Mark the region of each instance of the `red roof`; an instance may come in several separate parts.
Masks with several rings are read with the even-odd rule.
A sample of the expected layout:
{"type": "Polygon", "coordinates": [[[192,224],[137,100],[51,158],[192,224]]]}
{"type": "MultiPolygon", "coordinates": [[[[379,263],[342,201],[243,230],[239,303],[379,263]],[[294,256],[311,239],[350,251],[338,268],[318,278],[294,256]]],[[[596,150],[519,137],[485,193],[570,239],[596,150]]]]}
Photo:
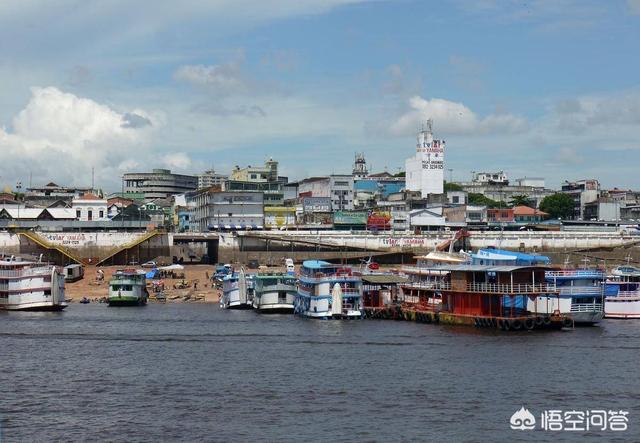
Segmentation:
{"type": "Polygon", "coordinates": [[[538,215],[544,216],[548,215],[548,214],[542,211],[526,206],[515,206],[513,209],[515,217],[516,216],[538,215]]]}
{"type": "Polygon", "coordinates": [[[89,193],[86,193],[77,199],[80,200],[102,200],[99,197],[93,194],[89,193]]]}

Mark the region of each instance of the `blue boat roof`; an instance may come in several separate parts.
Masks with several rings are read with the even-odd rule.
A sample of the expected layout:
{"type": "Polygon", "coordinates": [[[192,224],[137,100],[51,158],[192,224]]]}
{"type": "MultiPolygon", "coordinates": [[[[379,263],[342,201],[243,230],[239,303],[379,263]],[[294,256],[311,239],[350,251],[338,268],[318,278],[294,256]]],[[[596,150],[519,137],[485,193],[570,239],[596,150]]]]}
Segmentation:
{"type": "Polygon", "coordinates": [[[307,260],[303,262],[303,267],[311,269],[320,269],[326,267],[331,267],[338,266],[325,261],[317,260],[307,260]]]}
{"type": "Polygon", "coordinates": [[[482,249],[478,251],[478,254],[473,254],[472,257],[475,258],[488,258],[480,254],[484,253],[488,254],[505,256],[505,259],[509,259],[509,257],[513,257],[519,261],[531,263],[550,263],[551,261],[549,257],[541,255],[536,255],[506,250],[494,249],[488,248],[490,249],[482,249]]]}

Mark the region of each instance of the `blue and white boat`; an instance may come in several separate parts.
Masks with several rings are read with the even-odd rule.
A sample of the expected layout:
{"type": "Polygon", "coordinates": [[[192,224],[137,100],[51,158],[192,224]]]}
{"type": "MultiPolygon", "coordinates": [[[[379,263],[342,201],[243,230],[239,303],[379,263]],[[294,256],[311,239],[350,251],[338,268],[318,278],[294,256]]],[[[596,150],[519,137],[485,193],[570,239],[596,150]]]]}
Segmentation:
{"type": "Polygon", "coordinates": [[[362,282],[360,273],[354,271],[351,267],[333,264],[323,261],[309,260],[304,262],[300,270],[298,282],[298,287],[294,303],[294,312],[302,316],[321,319],[327,319],[344,318],[349,319],[362,317],[362,282]]]}
{"type": "Polygon", "coordinates": [[[628,265],[615,268],[607,279],[606,286],[605,309],[605,318],[627,319],[640,318],[640,268],[628,265]]]}
{"type": "Polygon", "coordinates": [[[254,280],[251,275],[246,275],[242,268],[239,273],[232,273],[225,276],[222,281],[223,287],[223,294],[220,300],[220,307],[226,309],[253,309],[253,302],[254,280]]]}
{"type": "Polygon", "coordinates": [[[592,325],[599,322],[604,316],[605,280],[605,272],[595,269],[565,269],[545,272],[545,278],[548,283],[553,283],[559,292],[559,297],[551,297],[547,300],[543,297],[536,298],[535,302],[529,301],[529,311],[535,310],[540,313],[550,314],[556,311],[571,317],[575,324],[592,325]]]}

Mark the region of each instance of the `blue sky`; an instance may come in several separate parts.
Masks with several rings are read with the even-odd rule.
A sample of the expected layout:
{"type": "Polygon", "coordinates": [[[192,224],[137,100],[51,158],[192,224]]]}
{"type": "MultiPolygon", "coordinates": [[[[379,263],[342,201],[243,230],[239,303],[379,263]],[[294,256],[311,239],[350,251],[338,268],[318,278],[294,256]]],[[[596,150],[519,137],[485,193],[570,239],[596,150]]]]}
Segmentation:
{"type": "Polygon", "coordinates": [[[94,166],[97,184],[111,190],[119,189],[119,178],[125,171],[164,167],[195,174],[213,165],[218,172],[228,172],[235,165],[259,164],[272,155],[291,179],[350,170],[354,152],[364,152],[374,170],[396,171],[413,152],[416,128],[431,116],[438,136],[447,140],[446,166],[457,180],[468,179],[472,170],[506,170],[512,178],[541,175],[554,188],[564,179],[599,178],[605,187],[640,188],[636,167],[640,159],[640,56],[640,0],[576,1],[445,0],[441,1],[384,0],[158,1],[5,0],[0,5],[0,162],[0,182],[12,186],[17,182],[43,184],[51,180],[70,185],[89,184],[94,166]]]}

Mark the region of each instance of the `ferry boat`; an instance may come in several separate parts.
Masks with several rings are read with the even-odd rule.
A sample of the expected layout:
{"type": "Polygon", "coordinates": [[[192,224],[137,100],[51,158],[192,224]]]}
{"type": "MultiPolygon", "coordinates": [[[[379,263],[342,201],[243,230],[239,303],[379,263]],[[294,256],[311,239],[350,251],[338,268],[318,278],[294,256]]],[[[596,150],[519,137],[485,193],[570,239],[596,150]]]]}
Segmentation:
{"type": "Polygon", "coordinates": [[[402,304],[400,311],[408,318],[427,323],[432,322],[480,327],[497,328],[504,330],[524,330],[554,328],[573,325],[571,317],[556,311],[550,312],[530,311],[527,306],[528,299],[560,297],[555,284],[545,281],[545,272],[553,269],[546,266],[534,265],[495,266],[487,265],[462,264],[433,266],[431,270],[440,272],[440,276],[421,288],[419,302],[414,304],[402,304]],[[438,304],[431,301],[438,297],[442,298],[438,304]]]}
{"type": "Polygon", "coordinates": [[[109,282],[108,306],[137,306],[146,305],[148,297],[148,292],[146,288],[146,275],[145,271],[130,269],[116,270],[109,282]]]}
{"type": "Polygon", "coordinates": [[[633,266],[628,265],[616,267],[606,281],[606,290],[604,312],[606,318],[628,319],[635,318],[640,318],[640,269],[633,266]]]}
{"type": "Polygon", "coordinates": [[[362,317],[362,284],[361,275],[350,267],[317,260],[303,261],[298,280],[298,287],[294,303],[294,312],[302,316],[320,319],[334,319],[338,318],[353,319],[362,317]]]}
{"type": "Polygon", "coordinates": [[[292,275],[280,273],[258,273],[254,279],[254,288],[253,307],[263,313],[293,313],[294,309],[294,302],[297,291],[296,282],[296,278],[292,275]]]}
{"type": "Polygon", "coordinates": [[[559,297],[551,296],[539,297],[534,300],[528,299],[528,311],[551,314],[556,311],[570,316],[577,325],[592,325],[598,323],[604,316],[605,273],[596,269],[566,269],[549,271],[545,273],[546,281],[554,284],[559,292],[559,297]]]}
{"type": "Polygon", "coordinates": [[[253,302],[254,282],[252,276],[246,274],[242,268],[239,273],[234,272],[224,277],[222,281],[223,285],[223,294],[220,300],[220,307],[226,309],[253,309],[253,302]]]}
{"type": "Polygon", "coordinates": [[[402,284],[402,302],[412,304],[429,304],[433,305],[441,303],[441,295],[439,292],[430,290],[437,287],[439,282],[448,277],[450,271],[442,269],[443,266],[450,265],[458,265],[468,263],[469,259],[468,255],[449,252],[432,251],[426,255],[415,256],[416,265],[405,265],[400,268],[400,275],[407,277],[408,282],[402,284]]]}
{"type": "Polygon", "coordinates": [[[64,292],[64,276],[58,267],[51,265],[12,258],[0,260],[0,310],[58,311],[67,307],[64,292]]]}

